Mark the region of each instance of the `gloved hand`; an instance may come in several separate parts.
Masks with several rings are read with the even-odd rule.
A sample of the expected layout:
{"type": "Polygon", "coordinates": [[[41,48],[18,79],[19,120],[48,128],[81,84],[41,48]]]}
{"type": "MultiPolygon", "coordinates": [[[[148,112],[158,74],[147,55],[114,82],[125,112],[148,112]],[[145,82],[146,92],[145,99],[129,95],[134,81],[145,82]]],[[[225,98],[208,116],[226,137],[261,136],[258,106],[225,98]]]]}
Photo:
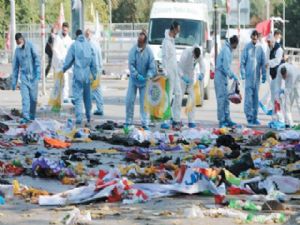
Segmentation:
{"type": "Polygon", "coordinates": [[[201,81],[203,80],[204,76],[203,72],[202,74],[201,72],[198,76],[198,80],[201,81]]]}
{"type": "Polygon", "coordinates": [[[240,74],[241,79],[244,80],[245,80],[245,75],[244,74],[240,74]]]}
{"type": "Polygon", "coordinates": [[[186,76],[186,75],[182,77],[182,79],[185,83],[186,85],[190,84],[190,80],[188,76],[186,76]]]}
{"type": "Polygon", "coordinates": [[[284,95],[285,92],[284,89],[280,89],[279,93],[280,95],[284,95]]]}
{"type": "Polygon", "coordinates": [[[266,76],[262,76],[262,83],[264,84],[266,81],[266,76]]]}
{"type": "Polygon", "coordinates": [[[238,81],[238,77],[234,74],[233,75],[231,78],[232,79],[235,81],[238,81]]]}
{"type": "Polygon", "coordinates": [[[141,82],[144,82],[146,80],[143,75],[139,74],[137,76],[137,80],[141,82]]]}

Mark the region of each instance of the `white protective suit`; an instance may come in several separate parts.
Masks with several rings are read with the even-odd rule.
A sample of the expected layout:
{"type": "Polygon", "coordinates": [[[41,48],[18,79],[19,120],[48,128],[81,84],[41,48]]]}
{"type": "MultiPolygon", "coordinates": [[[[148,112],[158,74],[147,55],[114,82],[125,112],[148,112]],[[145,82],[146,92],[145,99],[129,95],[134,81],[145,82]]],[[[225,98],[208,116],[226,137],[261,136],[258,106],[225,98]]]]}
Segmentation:
{"type": "Polygon", "coordinates": [[[170,100],[172,103],[172,117],[174,122],[180,122],[181,102],[182,91],[181,88],[181,80],[179,74],[177,61],[176,54],[175,39],[169,35],[169,30],[165,30],[165,37],[162,43],[162,67],[164,72],[170,83],[170,100]]]}
{"type": "MultiPolygon", "coordinates": [[[[283,117],[281,113],[280,112],[276,113],[275,112],[274,103],[276,98],[277,84],[277,79],[276,77],[273,81],[272,78],[270,82],[271,98],[271,103],[273,110],[273,120],[277,120],[283,122],[283,117]]],[[[269,58],[271,49],[268,49],[267,55],[269,60],[268,61],[268,65],[269,78],[270,76],[270,68],[273,68],[279,65],[280,65],[281,61],[283,58],[283,50],[281,47],[277,49],[274,60],[269,58]]]]}
{"type": "Polygon", "coordinates": [[[294,102],[295,102],[298,109],[298,117],[296,118],[300,119],[300,69],[293,65],[289,63],[284,63],[278,68],[277,77],[276,79],[278,87],[277,95],[280,95],[280,90],[283,89],[284,91],[284,105],[283,103],[284,115],[285,123],[293,127],[294,123],[292,115],[292,109],[294,102]],[[280,71],[282,67],[286,67],[287,72],[287,76],[285,80],[283,80],[282,76],[280,71]]]}
{"type": "Polygon", "coordinates": [[[196,47],[201,48],[198,46],[193,46],[195,47],[185,49],[182,53],[179,63],[179,71],[180,77],[186,76],[190,79],[191,83],[187,85],[182,79],[181,81],[182,95],[181,100],[182,102],[182,98],[185,92],[187,92],[193,103],[193,107],[191,111],[189,112],[188,113],[188,122],[190,123],[194,123],[195,117],[195,103],[194,90],[194,86],[196,82],[198,79],[199,72],[195,71],[195,67],[198,63],[200,67],[200,73],[204,75],[205,75],[205,65],[202,53],[198,59],[194,59],[194,55],[193,52],[196,47]]]}
{"type": "MultiPolygon", "coordinates": [[[[56,35],[53,46],[53,51],[52,66],[55,73],[62,71],[63,65],[68,51],[73,41],[68,34],[64,37],[61,33],[60,35],[56,35]]],[[[63,98],[65,99],[69,99],[72,95],[72,90],[69,88],[72,87],[72,76],[71,78],[72,72],[73,71],[69,70],[64,74],[64,85],[63,98]]]]}

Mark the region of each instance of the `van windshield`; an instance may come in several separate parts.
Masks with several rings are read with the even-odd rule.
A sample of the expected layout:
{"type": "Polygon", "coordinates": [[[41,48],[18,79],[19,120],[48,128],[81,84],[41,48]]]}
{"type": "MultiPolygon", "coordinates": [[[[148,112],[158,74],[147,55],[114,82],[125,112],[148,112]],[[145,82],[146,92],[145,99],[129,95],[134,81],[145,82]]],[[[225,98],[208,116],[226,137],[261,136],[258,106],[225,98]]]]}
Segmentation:
{"type": "Polygon", "coordinates": [[[180,24],[181,31],[180,32],[179,37],[175,39],[176,46],[177,45],[183,45],[192,46],[196,44],[201,45],[205,42],[205,23],[202,21],[182,19],[181,19],[156,18],[158,19],[152,19],[150,20],[149,29],[149,44],[153,44],[160,45],[165,36],[165,30],[170,28],[171,23],[175,20],[180,24]]]}

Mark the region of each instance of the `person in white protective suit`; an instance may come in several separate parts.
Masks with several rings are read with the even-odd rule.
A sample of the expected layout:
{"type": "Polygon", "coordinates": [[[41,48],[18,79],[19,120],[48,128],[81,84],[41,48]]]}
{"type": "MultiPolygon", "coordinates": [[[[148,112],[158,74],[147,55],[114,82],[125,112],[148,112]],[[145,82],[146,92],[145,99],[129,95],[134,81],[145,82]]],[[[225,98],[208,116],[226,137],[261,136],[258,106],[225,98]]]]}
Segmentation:
{"type": "MultiPolygon", "coordinates": [[[[181,86],[181,81],[178,69],[178,65],[176,55],[175,38],[179,35],[180,29],[180,25],[175,20],[171,25],[170,29],[165,31],[165,37],[162,43],[162,65],[163,71],[165,75],[168,79],[170,83],[170,100],[172,103],[172,120],[173,118],[172,127],[177,130],[180,129],[180,122],[181,100],[182,93],[181,86]]],[[[169,125],[165,122],[160,127],[164,129],[168,129],[169,125]]]]}
{"type": "Polygon", "coordinates": [[[277,79],[276,79],[278,87],[277,95],[283,95],[284,97],[284,102],[283,107],[284,117],[285,123],[287,128],[291,127],[295,125],[293,120],[292,113],[292,108],[294,103],[295,103],[298,109],[298,117],[296,118],[300,119],[300,69],[293,65],[289,63],[285,63],[279,66],[278,70],[277,79]]]}
{"type": "Polygon", "coordinates": [[[274,104],[276,99],[275,97],[277,88],[276,85],[276,77],[278,69],[278,68],[283,62],[283,50],[280,44],[281,43],[276,42],[276,41],[272,35],[270,36],[269,36],[267,40],[269,49],[268,50],[268,61],[266,65],[268,71],[271,78],[270,86],[271,96],[271,103],[273,111],[273,120],[279,120],[277,121],[283,122],[283,118],[281,113],[280,112],[276,112],[275,108],[275,104],[274,104]]]}
{"type": "Polygon", "coordinates": [[[181,82],[182,93],[182,98],[184,94],[186,90],[187,94],[188,92],[189,97],[192,102],[192,106],[191,111],[188,111],[188,124],[189,128],[193,128],[196,127],[195,120],[195,103],[194,90],[194,86],[198,79],[199,80],[203,80],[205,72],[205,66],[204,62],[203,57],[201,54],[201,50],[199,46],[193,46],[195,47],[185,49],[182,54],[179,63],[179,73],[181,77],[182,81],[181,82]],[[200,68],[200,73],[195,72],[195,67],[199,62],[200,68]]]}
{"type": "MultiPolygon", "coordinates": [[[[62,29],[61,34],[57,35],[54,39],[53,50],[53,54],[52,65],[54,73],[58,73],[58,72],[62,71],[63,65],[68,51],[73,42],[68,33],[69,33],[69,24],[65,21],[62,26],[62,29]]],[[[70,87],[72,87],[72,72],[73,71],[69,70],[64,74],[64,80],[63,99],[64,103],[69,103],[72,96],[72,91],[70,87]]]]}

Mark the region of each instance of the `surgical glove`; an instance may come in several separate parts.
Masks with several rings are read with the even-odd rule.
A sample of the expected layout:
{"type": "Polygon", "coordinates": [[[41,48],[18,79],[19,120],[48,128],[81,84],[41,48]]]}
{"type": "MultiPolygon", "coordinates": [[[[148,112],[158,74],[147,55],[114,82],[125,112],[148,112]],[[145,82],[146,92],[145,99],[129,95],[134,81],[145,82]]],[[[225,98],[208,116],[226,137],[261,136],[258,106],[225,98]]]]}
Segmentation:
{"type": "Polygon", "coordinates": [[[245,75],[244,74],[240,74],[241,79],[244,80],[245,80],[245,75]]]}
{"type": "Polygon", "coordinates": [[[139,74],[137,76],[137,80],[141,82],[144,82],[146,80],[143,75],[139,74]]]}
{"type": "Polygon", "coordinates": [[[264,84],[266,81],[266,76],[262,76],[262,83],[264,84]]]}
{"type": "Polygon", "coordinates": [[[284,95],[285,92],[284,89],[280,89],[279,95],[280,93],[280,95],[284,95]]]}
{"type": "Polygon", "coordinates": [[[198,80],[202,81],[204,77],[203,73],[200,73],[198,76],[198,80]]]}
{"type": "Polygon", "coordinates": [[[182,79],[185,83],[187,86],[190,82],[190,78],[189,80],[188,75],[187,77],[186,75],[182,77],[182,79]]]}
{"type": "Polygon", "coordinates": [[[238,77],[234,74],[233,75],[231,78],[232,79],[235,81],[238,81],[238,77]]]}

